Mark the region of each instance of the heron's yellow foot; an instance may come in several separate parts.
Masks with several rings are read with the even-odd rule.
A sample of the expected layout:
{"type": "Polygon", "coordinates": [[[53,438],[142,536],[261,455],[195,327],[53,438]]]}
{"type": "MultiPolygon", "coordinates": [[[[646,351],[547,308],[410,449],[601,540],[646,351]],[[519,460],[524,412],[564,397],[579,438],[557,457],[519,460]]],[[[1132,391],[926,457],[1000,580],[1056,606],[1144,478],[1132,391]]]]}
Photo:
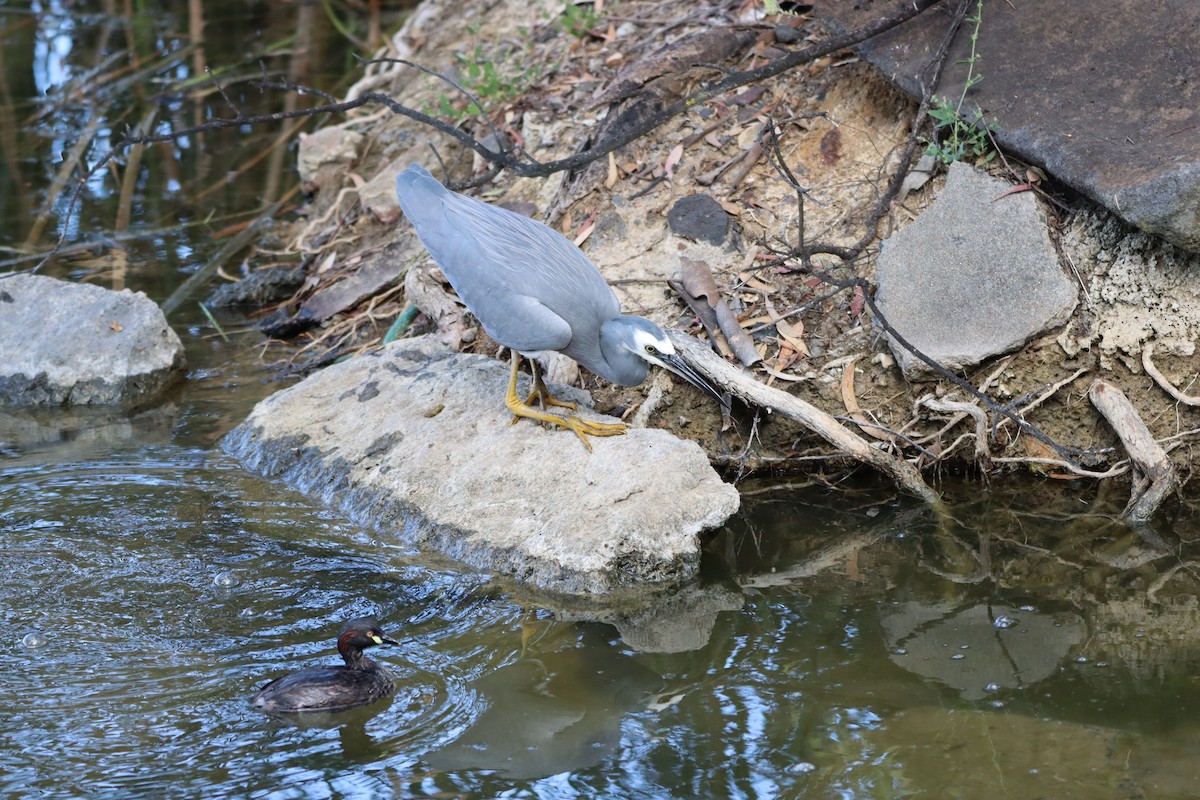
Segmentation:
{"type": "MultiPolygon", "coordinates": [[[[509,411],[514,414],[514,421],[523,417],[554,425],[572,430],[590,452],[592,448],[586,436],[610,436],[623,434],[628,426],[622,423],[605,423],[589,421],[575,415],[562,416],[533,408],[528,401],[523,403],[517,396],[516,387],[518,372],[518,355],[514,352],[510,377],[505,403],[509,411]]],[[[552,404],[563,407],[575,408],[574,404],[566,404],[555,400],[552,404]]],[[[542,384],[540,389],[546,393],[541,398],[544,402],[549,393],[542,384]]],[[[541,395],[535,384],[534,395],[541,395]]]]}

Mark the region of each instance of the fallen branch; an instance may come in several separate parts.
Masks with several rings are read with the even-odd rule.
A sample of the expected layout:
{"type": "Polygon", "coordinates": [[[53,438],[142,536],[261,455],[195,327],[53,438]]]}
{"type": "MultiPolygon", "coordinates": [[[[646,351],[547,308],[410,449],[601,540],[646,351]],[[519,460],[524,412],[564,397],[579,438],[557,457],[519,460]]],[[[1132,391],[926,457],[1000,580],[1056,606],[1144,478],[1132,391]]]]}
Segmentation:
{"type": "Polygon", "coordinates": [[[1178,487],[1179,479],[1166,453],[1153,438],[1130,401],[1119,389],[1101,380],[1096,380],[1089,389],[1089,399],[1110,424],[1128,453],[1134,467],[1132,496],[1122,515],[1135,525],[1145,525],[1166,496],[1178,487]]]}
{"type": "Polygon", "coordinates": [[[920,498],[937,511],[941,508],[941,499],[912,465],[872,446],[842,426],[829,414],[787,393],[764,385],[720,358],[701,342],[676,332],[669,332],[669,337],[681,357],[719,389],[730,393],[753,405],[775,412],[800,423],[855,460],[869,465],[887,474],[904,490],[920,498]]]}

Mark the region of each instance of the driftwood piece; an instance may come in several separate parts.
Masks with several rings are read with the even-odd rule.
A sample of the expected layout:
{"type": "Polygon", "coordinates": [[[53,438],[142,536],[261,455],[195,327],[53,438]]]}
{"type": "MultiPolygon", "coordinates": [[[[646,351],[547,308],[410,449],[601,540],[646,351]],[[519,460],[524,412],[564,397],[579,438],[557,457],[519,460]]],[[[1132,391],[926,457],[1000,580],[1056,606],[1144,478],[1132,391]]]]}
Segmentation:
{"type": "Polygon", "coordinates": [[[912,465],[880,449],[874,448],[865,440],[843,427],[830,415],[798,398],[763,384],[723,360],[704,344],[681,333],[672,331],[668,335],[680,356],[721,390],[729,392],[749,403],[780,414],[802,424],[851,457],[888,474],[903,490],[920,498],[936,510],[941,510],[941,499],[912,465]]]}
{"type": "Polygon", "coordinates": [[[1122,515],[1131,523],[1141,525],[1148,523],[1154,512],[1165,498],[1179,486],[1179,479],[1166,453],[1154,439],[1128,398],[1118,388],[1098,379],[1089,388],[1089,399],[1110,424],[1129,455],[1134,468],[1131,498],[1122,515]]]}

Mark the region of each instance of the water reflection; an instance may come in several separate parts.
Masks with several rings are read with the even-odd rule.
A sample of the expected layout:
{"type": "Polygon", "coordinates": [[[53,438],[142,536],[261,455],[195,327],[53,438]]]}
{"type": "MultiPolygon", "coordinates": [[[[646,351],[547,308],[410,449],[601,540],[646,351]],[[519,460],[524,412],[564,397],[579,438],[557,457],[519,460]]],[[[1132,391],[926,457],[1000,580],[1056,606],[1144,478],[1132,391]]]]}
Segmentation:
{"type": "Polygon", "coordinates": [[[211,445],[215,430],[189,422],[190,404],[172,441],[153,431],[82,450],[28,450],[0,463],[0,541],[9,567],[0,608],[0,665],[13,689],[0,697],[6,747],[0,748],[0,794],[160,796],[163,783],[178,785],[183,796],[413,795],[694,796],[768,797],[893,796],[945,787],[966,793],[997,780],[1033,793],[1068,779],[1105,797],[1101,779],[1137,786],[1150,772],[1183,776],[1200,704],[1189,657],[1198,634],[1191,569],[1194,519],[1178,518],[1171,534],[1181,549],[1160,558],[1113,559],[1141,541],[1118,534],[1098,497],[1089,503],[1093,516],[1064,525],[1058,511],[1077,502],[1070,492],[1023,507],[1012,498],[956,500],[956,516],[972,528],[941,527],[922,510],[884,492],[812,492],[755,504],[706,548],[703,584],[603,623],[571,622],[526,607],[489,579],[425,558],[380,532],[362,530],[278,487],[264,484],[205,447],[185,446],[186,435],[211,445]],[[406,643],[380,655],[399,683],[392,700],[338,717],[281,720],[260,715],[247,706],[256,688],[284,671],[329,659],[328,630],[364,613],[385,618],[406,643]],[[1098,766],[1115,747],[1130,754],[1127,764],[1098,766]],[[998,763],[986,782],[967,766],[998,763]]]}
{"type": "Polygon", "coordinates": [[[1080,615],[1068,612],[1049,614],[1032,611],[1025,613],[1006,605],[976,604],[961,609],[953,605],[909,601],[895,605],[884,614],[881,621],[892,662],[923,677],[938,681],[959,691],[965,700],[977,701],[1002,689],[1028,688],[1056,673],[1085,638],[1086,628],[1080,615]]]}
{"type": "Polygon", "coordinates": [[[542,646],[524,653],[521,658],[477,680],[473,686],[487,707],[472,726],[453,742],[428,754],[424,760],[435,769],[447,771],[476,770],[493,771],[508,779],[534,779],[598,766],[617,753],[625,713],[642,705],[646,697],[662,683],[659,676],[613,646],[605,629],[595,626],[583,626],[577,639],[563,637],[552,650],[542,646]]]}
{"type": "MultiPolygon", "coordinates": [[[[8,5],[0,22],[0,183],[22,191],[0,193],[0,242],[9,247],[0,269],[33,266],[62,235],[72,255],[42,271],[99,280],[115,290],[131,284],[162,300],[180,280],[178,273],[213,250],[212,233],[296,190],[287,144],[313,120],[294,120],[271,127],[214,129],[146,146],[131,146],[105,162],[106,153],[128,133],[166,135],[221,117],[297,109],[314,101],[296,94],[266,95],[251,84],[265,73],[331,91],[351,74],[351,46],[312,4],[245,3],[232,0],[197,0],[141,5],[86,0],[8,5]]],[[[369,13],[377,42],[382,3],[373,3],[369,13]]],[[[358,18],[342,28],[350,33],[358,18]]]]}

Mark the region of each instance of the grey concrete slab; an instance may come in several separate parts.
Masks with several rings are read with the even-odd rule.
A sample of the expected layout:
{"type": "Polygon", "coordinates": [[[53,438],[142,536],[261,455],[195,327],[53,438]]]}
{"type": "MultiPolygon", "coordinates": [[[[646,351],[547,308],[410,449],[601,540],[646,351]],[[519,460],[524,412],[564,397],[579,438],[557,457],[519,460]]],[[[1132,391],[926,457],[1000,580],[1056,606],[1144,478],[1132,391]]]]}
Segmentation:
{"type": "MultiPolygon", "coordinates": [[[[984,77],[966,96],[995,126],[995,137],[1002,146],[1141,228],[1189,251],[1200,251],[1200,3],[1193,0],[1113,0],[1104,3],[1069,0],[985,1],[975,70],[984,77]]],[[[947,0],[895,30],[865,42],[861,54],[903,89],[919,97],[921,75],[946,32],[956,2],[947,0]]],[[[816,12],[838,29],[850,28],[895,8],[899,0],[818,3],[816,12]]],[[[955,40],[938,94],[959,97],[966,77],[970,27],[966,24],[955,40]]]]}

